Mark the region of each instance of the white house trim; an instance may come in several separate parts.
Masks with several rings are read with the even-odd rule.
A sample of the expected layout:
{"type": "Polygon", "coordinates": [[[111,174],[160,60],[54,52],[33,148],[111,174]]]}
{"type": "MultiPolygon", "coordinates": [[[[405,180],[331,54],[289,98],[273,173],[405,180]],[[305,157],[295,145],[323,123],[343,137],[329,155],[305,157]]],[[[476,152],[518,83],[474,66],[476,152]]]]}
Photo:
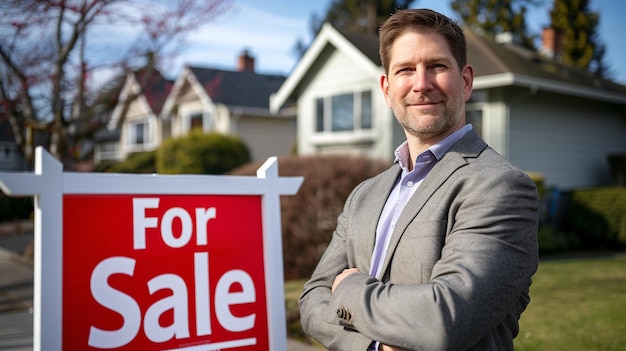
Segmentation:
{"type": "Polygon", "coordinates": [[[134,94],[139,92],[138,89],[140,89],[134,73],[128,73],[127,77],[120,94],[120,103],[117,104],[112,113],[111,118],[106,126],[110,130],[114,130],[118,127],[120,122],[122,118],[122,114],[124,110],[131,102],[127,101],[130,95],[134,94]]]}
{"type": "Polygon", "coordinates": [[[626,100],[622,94],[592,88],[569,83],[561,82],[549,79],[527,76],[508,72],[506,73],[476,77],[473,85],[474,89],[484,89],[508,86],[517,86],[528,87],[535,90],[542,90],[566,95],[575,96],[619,104],[626,105],[626,100]]]}
{"type": "Polygon", "coordinates": [[[306,74],[310,72],[311,67],[318,58],[320,54],[328,44],[332,45],[344,54],[349,57],[352,62],[373,76],[377,76],[383,74],[382,68],[376,65],[334,28],[330,24],[325,23],[320,32],[305,54],[285,81],[281,86],[279,90],[270,97],[270,112],[276,114],[282,106],[293,93],[301,82],[306,74]]]}
{"type": "Polygon", "coordinates": [[[204,110],[213,105],[211,98],[206,93],[189,67],[187,65],[182,73],[177,79],[174,84],[171,91],[166,100],[161,111],[161,117],[165,119],[169,119],[176,102],[177,102],[180,97],[181,91],[187,82],[191,88],[201,101],[204,110]]]}

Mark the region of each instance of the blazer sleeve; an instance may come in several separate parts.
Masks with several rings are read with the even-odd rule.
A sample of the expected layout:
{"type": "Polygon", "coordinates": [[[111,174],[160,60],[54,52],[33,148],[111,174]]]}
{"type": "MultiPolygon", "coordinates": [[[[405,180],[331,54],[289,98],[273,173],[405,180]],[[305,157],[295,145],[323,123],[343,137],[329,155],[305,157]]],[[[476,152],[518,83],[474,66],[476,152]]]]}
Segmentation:
{"type": "MultiPolygon", "coordinates": [[[[517,333],[518,318],[529,301],[528,292],[532,276],[537,268],[537,234],[539,201],[534,183],[522,172],[512,167],[497,167],[484,171],[477,171],[478,166],[463,176],[448,180],[449,184],[440,189],[444,194],[434,194],[412,223],[413,230],[420,230],[419,221],[439,222],[444,238],[440,257],[434,264],[429,280],[420,284],[384,283],[362,273],[352,274],[342,281],[331,296],[330,291],[331,276],[321,278],[329,289],[324,292],[324,310],[319,314],[331,314],[333,309],[344,311],[350,327],[366,337],[389,345],[414,350],[455,350],[468,349],[488,339],[512,341],[517,333]]],[[[333,265],[342,261],[331,252],[321,269],[334,275],[333,265]]],[[[342,245],[340,236],[335,235],[333,246],[342,245]]],[[[392,257],[391,265],[408,259],[392,257]]],[[[484,349],[509,349],[509,345],[484,349]]],[[[418,259],[419,248],[415,248],[414,259],[418,259]]],[[[336,333],[341,337],[348,333],[336,333]]]]}
{"type": "Polygon", "coordinates": [[[349,196],[345,203],[343,212],[339,215],[336,229],[329,244],[320,260],[309,281],[305,283],[299,302],[301,324],[305,333],[312,336],[329,350],[345,350],[366,351],[373,340],[369,338],[351,328],[341,324],[341,319],[337,317],[337,310],[328,304],[331,298],[331,288],[335,277],[345,269],[351,266],[348,258],[346,244],[346,236],[348,225],[349,212],[354,194],[358,192],[361,186],[357,186],[349,196]]]}

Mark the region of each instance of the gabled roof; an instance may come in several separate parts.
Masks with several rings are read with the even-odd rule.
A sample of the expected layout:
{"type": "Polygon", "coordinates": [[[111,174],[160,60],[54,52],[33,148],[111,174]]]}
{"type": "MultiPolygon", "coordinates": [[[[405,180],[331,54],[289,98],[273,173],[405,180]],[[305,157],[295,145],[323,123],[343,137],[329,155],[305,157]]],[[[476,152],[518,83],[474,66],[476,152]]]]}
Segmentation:
{"type": "Polygon", "coordinates": [[[380,66],[380,59],[378,56],[378,38],[359,33],[340,32],[328,23],[325,23],[313,42],[299,61],[287,79],[277,92],[270,98],[270,110],[275,113],[283,107],[307,76],[323,51],[330,46],[346,55],[354,64],[375,77],[382,73],[380,66]]]}
{"type": "Polygon", "coordinates": [[[379,45],[378,38],[374,36],[368,34],[351,32],[340,30],[337,31],[342,35],[351,43],[357,48],[371,61],[378,66],[382,66],[381,59],[379,53],[379,45]]]}
{"type": "Polygon", "coordinates": [[[189,67],[192,74],[196,77],[197,81],[214,103],[219,103],[231,107],[241,107],[269,109],[269,98],[271,94],[278,90],[286,77],[279,75],[269,75],[259,74],[249,71],[230,71],[217,69],[196,67],[189,67]]]}
{"type": "Polygon", "coordinates": [[[159,115],[172,88],[173,82],[164,78],[158,70],[154,69],[143,69],[136,71],[130,72],[121,90],[117,106],[114,108],[109,125],[109,129],[116,129],[120,127],[126,117],[125,115],[131,102],[143,97],[154,115],[159,115]]]}
{"type": "MultiPolygon", "coordinates": [[[[524,86],[532,89],[548,91],[626,105],[626,86],[598,77],[587,71],[571,67],[543,58],[539,54],[512,43],[498,43],[494,40],[465,29],[468,51],[468,61],[474,68],[475,73],[474,88],[479,89],[508,86],[524,86]]],[[[328,44],[349,55],[352,61],[360,65],[365,60],[378,67],[378,72],[383,73],[378,52],[378,37],[369,35],[340,31],[325,23],[322,29],[284,84],[270,101],[272,111],[278,111],[296,91],[322,51],[328,44]]]]}
{"type": "Polygon", "coordinates": [[[173,81],[165,79],[159,71],[155,69],[150,69],[148,70],[144,69],[133,73],[136,81],[140,86],[142,94],[144,95],[153,112],[158,115],[168,95],[172,88],[173,81]]]}

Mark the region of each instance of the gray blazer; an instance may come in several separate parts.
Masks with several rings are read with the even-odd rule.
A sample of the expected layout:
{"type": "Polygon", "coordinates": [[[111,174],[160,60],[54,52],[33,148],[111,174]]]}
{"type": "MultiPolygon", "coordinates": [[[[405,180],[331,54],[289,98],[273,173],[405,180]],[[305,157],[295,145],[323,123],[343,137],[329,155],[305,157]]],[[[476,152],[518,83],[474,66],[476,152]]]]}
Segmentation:
{"type": "Polygon", "coordinates": [[[513,340],[519,332],[518,321],[530,300],[528,291],[538,264],[537,241],[539,199],[536,188],[530,178],[485,144],[472,130],[452,147],[428,174],[401,214],[392,236],[388,252],[379,277],[373,278],[368,275],[375,239],[376,226],[386,200],[402,169],[397,165],[357,186],[347,200],[330,243],[299,299],[302,328],[330,350],[349,350],[366,351],[373,340],[410,350],[513,350],[513,340]],[[352,274],[342,281],[332,295],[331,288],[334,278],[346,268],[358,268],[361,273],[352,274]]]}

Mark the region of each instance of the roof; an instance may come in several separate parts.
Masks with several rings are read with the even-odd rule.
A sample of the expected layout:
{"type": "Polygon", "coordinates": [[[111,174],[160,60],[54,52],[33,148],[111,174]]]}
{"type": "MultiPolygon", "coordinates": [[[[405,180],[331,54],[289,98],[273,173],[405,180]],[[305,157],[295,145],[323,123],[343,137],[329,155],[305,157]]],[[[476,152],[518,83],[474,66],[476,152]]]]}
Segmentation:
{"type": "MultiPolygon", "coordinates": [[[[468,51],[468,61],[475,69],[474,89],[483,89],[507,86],[522,86],[534,89],[554,92],[626,105],[626,86],[598,77],[590,72],[565,65],[543,57],[538,53],[524,48],[511,42],[500,43],[465,28],[468,51]]],[[[300,82],[308,73],[323,47],[331,45],[349,55],[351,54],[350,49],[342,43],[348,43],[376,66],[382,66],[378,51],[378,37],[359,33],[353,33],[339,30],[326,23],[312,44],[285,83],[272,99],[272,110],[278,110],[295,93],[300,82]]]]}
{"type": "Polygon", "coordinates": [[[119,141],[121,134],[121,130],[119,129],[110,130],[105,128],[97,131],[94,135],[94,139],[99,142],[114,141],[119,141]]]}
{"type": "Polygon", "coordinates": [[[356,66],[360,67],[365,73],[378,77],[381,73],[381,65],[378,53],[378,37],[359,33],[344,31],[340,32],[328,23],[324,23],[320,31],[312,43],[297,64],[285,82],[271,98],[270,103],[270,107],[271,111],[276,112],[283,107],[287,103],[303,81],[307,75],[311,74],[311,69],[314,65],[323,51],[330,47],[343,53],[356,66]]]}
{"type": "Polygon", "coordinates": [[[188,67],[191,71],[213,102],[223,104],[229,106],[234,106],[269,109],[269,98],[271,94],[277,91],[284,81],[286,77],[279,75],[264,75],[249,71],[230,71],[217,69],[196,67],[188,67]]]}
{"type": "MultiPolygon", "coordinates": [[[[512,73],[520,78],[526,77],[526,80],[534,80],[536,84],[547,83],[549,80],[553,84],[560,84],[572,87],[577,86],[597,90],[601,90],[607,93],[621,94],[622,103],[626,104],[626,87],[595,75],[588,71],[556,62],[541,55],[537,52],[524,48],[510,41],[499,43],[494,39],[480,35],[470,30],[465,30],[468,50],[468,62],[473,66],[476,77],[482,77],[503,75],[512,73]]],[[[519,84],[525,79],[517,79],[519,84]]]]}
{"type": "Polygon", "coordinates": [[[368,58],[374,63],[378,66],[382,66],[381,59],[379,53],[379,44],[378,37],[367,34],[351,32],[339,30],[337,31],[346,38],[350,42],[355,46],[368,58]]]}
{"type": "Polygon", "coordinates": [[[10,122],[8,118],[5,114],[3,110],[5,109],[1,107],[0,108],[0,142],[8,142],[15,143],[15,138],[13,132],[13,130],[10,124],[10,122]]]}
{"type": "Polygon", "coordinates": [[[169,93],[172,88],[173,82],[164,78],[160,72],[156,69],[144,69],[134,72],[134,77],[142,90],[141,90],[152,110],[155,114],[159,113],[169,93]]]}

